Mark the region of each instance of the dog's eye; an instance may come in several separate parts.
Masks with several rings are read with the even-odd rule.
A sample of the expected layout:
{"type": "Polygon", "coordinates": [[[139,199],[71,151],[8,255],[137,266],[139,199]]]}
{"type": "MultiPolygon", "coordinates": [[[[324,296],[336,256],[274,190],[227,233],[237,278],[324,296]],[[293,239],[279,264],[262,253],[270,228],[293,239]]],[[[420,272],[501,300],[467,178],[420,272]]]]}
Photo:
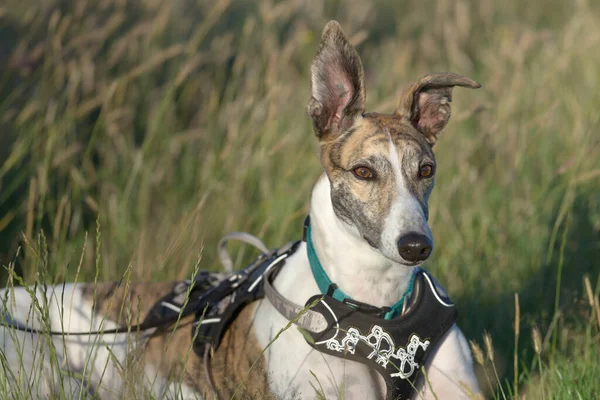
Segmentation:
{"type": "Polygon", "coordinates": [[[419,172],[419,176],[422,178],[428,178],[432,176],[433,174],[433,166],[429,164],[425,164],[421,166],[419,172]]]}
{"type": "Polygon", "coordinates": [[[374,175],[372,171],[368,168],[363,166],[361,166],[354,168],[353,171],[354,174],[357,178],[365,180],[372,179],[374,178],[374,175]]]}

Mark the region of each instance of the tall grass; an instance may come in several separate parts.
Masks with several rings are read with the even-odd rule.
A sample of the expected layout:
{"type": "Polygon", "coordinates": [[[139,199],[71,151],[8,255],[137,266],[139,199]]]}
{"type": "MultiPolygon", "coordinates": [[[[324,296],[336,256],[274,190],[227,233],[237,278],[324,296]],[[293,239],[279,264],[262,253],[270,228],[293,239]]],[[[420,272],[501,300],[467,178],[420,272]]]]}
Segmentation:
{"type": "MultiPolygon", "coordinates": [[[[403,85],[429,72],[449,70],[477,79],[484,85],[480,91],[455,90],[453,118],[436,148],[439,169],[431,202],[430,222],[437,248],[428,266],[460,306],[459,323],[468,337],[480,342],[484,330],[492,336],[498,375],[506,393],[492,389],[501,398],[517,392],[528,397],[567,398],[576,390],[584,398],[598,397],[598,324],[590,318],[582,280],[588,273],[597,298],[600,250],[600,116],[600,16],[597,2],[457,0],[357,1],[268,1],[50,0],[43,2],[7,0],[0,6],[0,263],[12,263],[28,284],[45,274],[50,281],[119,279],[128,270],[133,280],[180,279],[191,275],[199,249],[204,247],[201,269],[217,268],[215,245],[222,233],[241,229],[261,236],[270,247],[299,237],[311,187],[319,173],[316,143],[304,108],[309,98],[309,68],[324,22],[335,17],[350,35],[365,64],[368,110],[392,112],[403,85]],[[519,293],[521,334],[517,348],[514,339],[514,293],[519,293]],[[524,334],[536,325],[544,338],[538,355],[524,334]],[[102,228],[102,237],[96,240],[96,218],[102,228]],[[40,246],[37,233],[44,232],[47,243],[40,246]]],[[[253,256],[240,251],[238,267],[253,256]]]]}

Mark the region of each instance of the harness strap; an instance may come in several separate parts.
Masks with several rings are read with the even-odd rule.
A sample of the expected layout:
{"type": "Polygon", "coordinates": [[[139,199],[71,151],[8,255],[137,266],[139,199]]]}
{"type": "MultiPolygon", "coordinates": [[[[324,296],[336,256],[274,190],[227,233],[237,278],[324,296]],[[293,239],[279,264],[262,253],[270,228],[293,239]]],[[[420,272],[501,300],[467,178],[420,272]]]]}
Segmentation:
{"type": "Polygon", "coordinates": [[[264,282],[267,272],[283,264],[289,255],[294,253],[301,242],[293,241],[278,249],[274,249],[261,256],[249,266],[237,272],[228,279],[224,280],[222,284],[226,287],[232,287],[232,290],[212,303],[205,309],[197,309],[196,320],[192,329],[192,333],[195,337],[194,344],[194,350],[199,356],[203,356],[204,350],[207,346],[217,350],[226,331],[245,306],[257,300],[265,297],[264,288],[264,282]],[[245,279],[237,279],[241,275],[245,279]],[[230,281],[233,277],[234,281],[230,281]]]}
{"type": "Polygon", "coordinates": [[[294,321],[295,324],[304,329],[311,332],[318,333],[323,332],[328,326],[327,322],[323,315],[309,309],[295,320],[297,315],[307,307],[296,304],[287,299],[276,290],[272,285],[272,281],[284,264],[283,260],[266,274],[264,281],[264,290],[265,296],[277,311],[285,318],[290,321],[294,321]]]}
{"type": "Polygon", "coordinates": [[[234,273],[234,268],[232,258],[227,250],[226,245],[229,240],[236,240],[253,246],[260,250],[265,255],[269,253],[269,250],[261,240],[251,234],[244,232],[232,232],[223,236],[219,241],[217,245],[217,253],[220,261],[227,273],[234,273]]]}

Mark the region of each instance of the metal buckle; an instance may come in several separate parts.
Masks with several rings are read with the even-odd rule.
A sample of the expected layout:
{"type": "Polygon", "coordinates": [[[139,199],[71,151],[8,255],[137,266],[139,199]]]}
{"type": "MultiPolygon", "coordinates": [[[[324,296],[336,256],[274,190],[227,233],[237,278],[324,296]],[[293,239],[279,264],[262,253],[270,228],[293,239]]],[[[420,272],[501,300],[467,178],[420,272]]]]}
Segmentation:
{"type": "Polygon", "coordinates": [[[390,307],[378,307],[365,303],[355,300],[349,298],[343,299],[343,303],[349,306],[354,308],[359,311],[375,315],[376,316],[382,316],[386,314],[386,313],[390,311],[390,307]]]}

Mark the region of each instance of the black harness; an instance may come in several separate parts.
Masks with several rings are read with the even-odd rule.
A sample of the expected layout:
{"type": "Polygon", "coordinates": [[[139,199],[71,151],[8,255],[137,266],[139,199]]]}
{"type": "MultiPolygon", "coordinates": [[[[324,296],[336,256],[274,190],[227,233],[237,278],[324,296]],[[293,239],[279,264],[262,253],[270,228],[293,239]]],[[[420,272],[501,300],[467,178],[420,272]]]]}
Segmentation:
{"type": "MultiPolygon", "coordinates": [[[[328,295],[315,295],[307,301],[305,307],[312,305],[311,311],[322,315],[326,321],[326,329],[319,332],[304,329],[308,335],[304,335],[309,345],[322,353],[363,363],[379,372],[386,382],[388,399],[409,399],[416,391],[416,387],[422,383],[422,369],[430,353],[455,322],[457,315],[456,307],[433,277],[423,269],[417,269],[411,295],[407,299],[403,314],[396,318],[388,320],[382,318],[386,310],[355,301],[339,301],[328,295]]],[[[195,352],[202,357],[206,357],[208,349],[217,350],[226,330],[245,306],[265,297],[264,280],[272,281],[285,263],[285,259],[294,253],[300,245],[298,241],[264,255],[236,275],[244,274],[248,279],[224,279],[216,287],[228,287],[239,282],[234,290],[217,290],[222,293],[230,293],[196,311],[196,322],[192,328],[195,352]]],[[[195,285],[204,288],[214,285],[214,274],[203,274],[195,285]]],[[[174,298],[167,297],[160,302],[172,302],[174,298]]],[[[164,311],[164,304],[156,309],[164,311]]]]}
{"type": "Polygon", "coordinates": [[[429,355],[439,341],[455,322],[457,314],[456,308],[431,275],[420,268],[416,273],[412,294],[403,315],[390,320],[383,319],[384,310],[364,309],[353,304],[341,302],[328,295],[311,297],[306,304],[311,304],[320,297],[323,299],[311,310],[321,313],[327,319],[328,327],[325,331],[318,333],[308,332],[312,340],[308,341],[309,345],[323,353],[363,363],[378,371],[386,382],[388,399],[409,399],[415,392],[415,388],[421,383],[422,369],[429,355]]]}

